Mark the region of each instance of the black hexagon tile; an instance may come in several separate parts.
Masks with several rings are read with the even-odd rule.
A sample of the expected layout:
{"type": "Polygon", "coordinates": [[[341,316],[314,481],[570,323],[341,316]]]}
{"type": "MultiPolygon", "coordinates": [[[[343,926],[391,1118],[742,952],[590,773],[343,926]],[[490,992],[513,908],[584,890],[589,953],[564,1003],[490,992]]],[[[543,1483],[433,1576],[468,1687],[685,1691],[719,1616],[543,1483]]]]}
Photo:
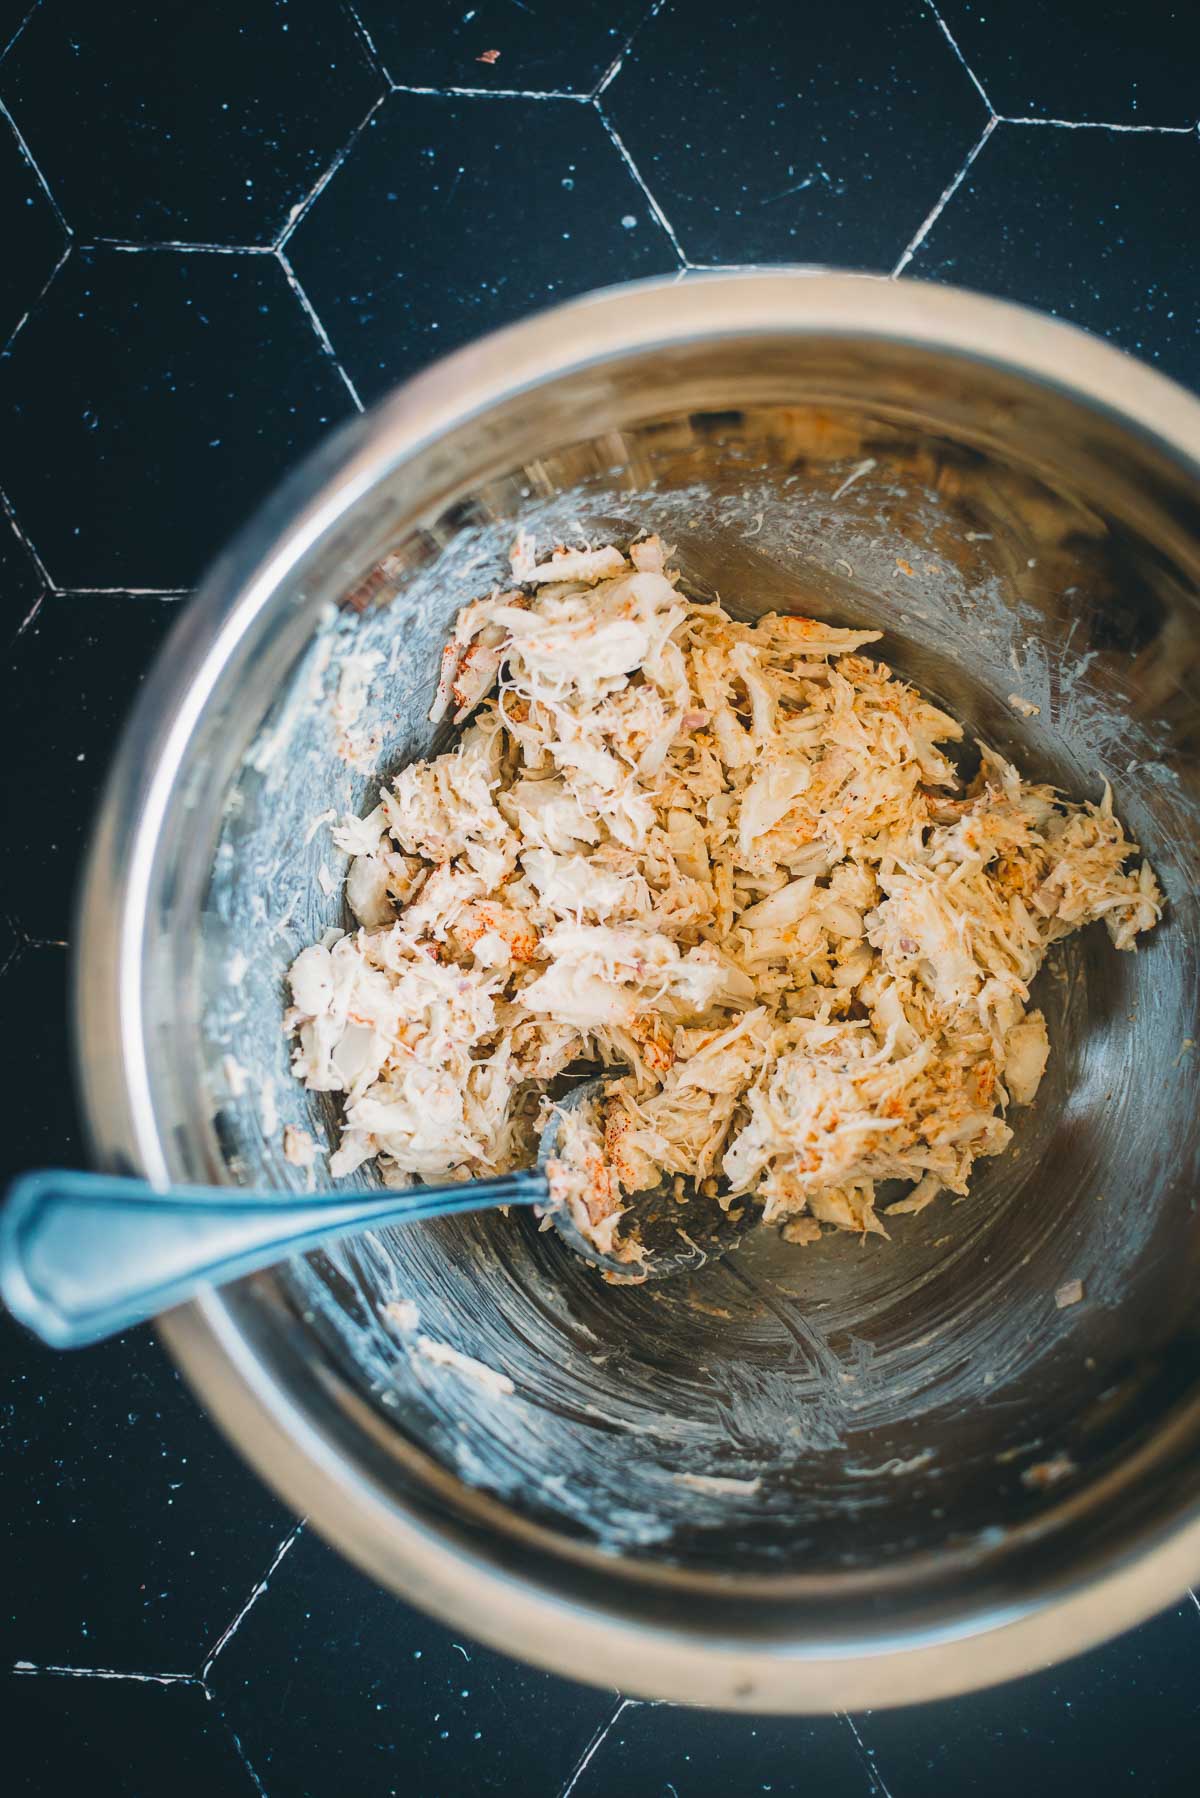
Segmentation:
{"type": "Polygon", "coordinates": [[[31,17],[4,63],[3,92],[72,228],[80,237],[243,243],[269,242],[377,97],[382,84],[350,19],[337,4],[291,7],[286,0],[211,0],[199,7],[184,0],[123,0],[118,10],[87,0],[52,0],[31,17]]]}
{"type": "Polygon", "coordinates": [[[601,285],[676,269],[674,249],[593,108],[568,101],[469,100],[394,93],[377,114],[288,243],[288,255],[361,395],[370,398],[436,356],[539,307],[601,285]]]}
{"type": "Polygon", "coordinates": [[[1001,124],[916,252],[908,272],[1020,300],[1103,334],[1194,387],[1200,388],[1200,339],[1194,247],[1186,230],[1181,230],[1180,196],[1200,188],[1200,141],[1193,135],[1088,131],[1085,156],[1079,152],[1076,132],[1001,124]]]}
{"type": "Polygon", "coordinates": [[[262,1798],[262,1790],[217,1711],[199,1685],[20,1671],[4,1677],[2,1702],[14,1724],[5,1753],[5,1791],[15,1798],[58,1798],[70,1794],[95,1798],[224,1798],[262,1798]]]}
{"type": "MultiPolygon", "coordinates": [[[[616,1703],[615,1696],[525,1668],[416,1612],[348,1566],[310,1532],[305,1530],[210,1671],[210,1684],[268,1791],[294,1798],[324,1798],[353,1789],[379,1798],[462,1793],[560,1793],[616,1703]]],[[[564,1668],[570,1663],[570,1641],[564,1636],[564,1668]]]]}
{"type": "Polygon", "coordinates": [[[63,940],[70,934],[77,879],[108,763],[115,748],[117,734],[151,659],[178,614],[178,603],[150,598],[49,595],[9,651],[5,704],[10,747],[0,772],[0,789],[10,848],[0,867],[0,906],[30,938],[63,940]]]}
{"type": "Polygon", "coordinates": [[[402,85],[586,92],[593,90],[649,8],[652,0],[572,0],[570,5],[547,5],[538,0],[482,0],[469,7],[460,0],[434,0],[420,7],[398,7],[393,0],[353,0],[354,7],[394,82],[402,85]]]}
{"type": "MultiPolygon", "coordinates": [[[[208,1652],[241,1609],[294,1523],[206,1420],[150,1330],[141,1330],[68,1358],[42,1347],[0,1313],[0,1445],[5,1501],[0,1510],[0,1561],[23,1574],[0,1586],[0,1660],[136,1671],[199,1671],[208,1652]]],[[[0,1010],[20,1025],[28,1091],[37,1101],[9,1108],[0,1158],[0,1176],[35,1166],[83,1165],[87,1157],[70,1068],[66,950],[60,945],[22,942],[0,971],[0,1010]]]]}
{"type": "Polygon", "coordinates": [[[928,9],[918,4],[884,6],[856,0],[841,7],[808,8],[792,18],[767,0],[722,10],[672,0],[644,27],[602,102],[693,263],[819,262],[890,270],[987,121],[984,104],[928,9]]]}
{"type": "Polygon", "coordinates": [[[15,129],[0,109],[0,244],[4,245],[0,263],[0,352],[37,298],[66,248],[66,235],[47,194],[21,144],[15,129]]]}
{"type": "Polygon", "coordinates": [[[861,1733],[874,1750],[880,1772],[898,1796],[912,1792],[923,1798],[1010,1798],[1013,1791],[1040,1794],[1049,1789],[1048,1768],[1063,1768],[1063,1785],[1092,1791],[1096,1794],[1153,1793],[1156,1798],[1180,1798],[1195,1791],[1195,1664],[1200,1645],[1200,1609],[1190,1599],[1134,1631],[1071,1662],[959,1700],[867,1715],[858,1721],[861,1733]]]}
{"type": "Polygon", "coordinates": [[[0,1522],[0,1548],[6,1568],[22,1570],[20,1580],[8,1578],[0,1595],[0,1655],[4,1660],[133,1671],[199,1673],[209,1652],[246,1603],[295,1523],[210,1425],[148,1328],[71,1356],[69,1364],[0,1316],[0,1454],[3,1458],[5,1502],[0,1522]]]}
{"type": "Polygon", "coordinates": [[[14,524],[0,503],[0,628],[8,635],[16,632],[25,624],[44,586],[28,549],[22,541],[14,524]]]}
{"type": "Polygon", "coordinates": [[[938,9],[997,112],[1006,116],[1149,125],[1194,125],[1200,113],[1200,88],[1195,77],[1200,45],[1195,6],[1175,0],[1011,0],[938,0],[938,9]]]}
{"type": "Polygon", "coordinates": [[[133,253],[109,248],[74,252],[0,364],[0,484],[59,587],[190,587],[230,534],[303,452],[354,409],[346,387],[312,329],[275,256],[163,251],[133,253]]]}
{"type": "Polygon", "coordinates": [[[62,942],[28,942],[22,925],[6,919],[3,955],[8,955],[7,929],[12,927],[17,937],[16,951],[0,970],[0,1013],[8,1019],[20,1019],[30,1084],[41,1095],[37,1104],[11,1108],[7,1116],[3,1149],[0,1153],[0,1177],[33,1166],[79,1166],[87,1162],[84,1134],[70,1063],[70,1013],[68,952],[62,942]]]}

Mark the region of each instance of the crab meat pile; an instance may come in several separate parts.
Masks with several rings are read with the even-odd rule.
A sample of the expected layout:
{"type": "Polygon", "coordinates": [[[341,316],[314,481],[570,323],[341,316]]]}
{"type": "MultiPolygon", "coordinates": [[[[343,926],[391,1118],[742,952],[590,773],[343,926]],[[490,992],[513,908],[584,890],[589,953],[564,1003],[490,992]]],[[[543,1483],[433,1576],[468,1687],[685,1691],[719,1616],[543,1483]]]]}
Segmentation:
{"type": "Polygon", "coordinates": [[[1043,1015],[1028,1005],[1030,986],[1053,942],[1098,919],[1123,951],[1161,915],[1160,889],[1115,816],[1107,789],[1099,803],[1070,803],[987,750],[966,790],[942,747],[963,737],[960,726],[865,651],[880,633],[771,614],[750,625],[682,595],[659,540],[537,557],[525,533],[512,551],[512,583],[465,607],[445,652],[433,713],[462,727],[453,749],[399,772],[368,817],[346,819],[333,833],[351,859],[346,895],[359,927],[303,951],[291,969],[294,1072],[310,1089],[340,1094],[344,1125],[331,1170],[342,1176],[373,1157],[389,1184],[482,1176],[532,1161],[551,1083],[572,1063],[623,1069],[592,1114],[572,1124],[569,1182],[600,1246],[609,1246],[627,1197],[670,1175],[716,1180],[723,1202],[750,1194],[793,1241],[814,1241],[823,1225],[886,1234],[875,1207],[882,1182],[905,1181],[912,1189],[886,1210],[915,1213],[943,1191],[964,1195],[975,1159],[1000,1153],[1012,1137],[1005,1113],[1034,1099],[1050,1052],[1043,1015]]]}

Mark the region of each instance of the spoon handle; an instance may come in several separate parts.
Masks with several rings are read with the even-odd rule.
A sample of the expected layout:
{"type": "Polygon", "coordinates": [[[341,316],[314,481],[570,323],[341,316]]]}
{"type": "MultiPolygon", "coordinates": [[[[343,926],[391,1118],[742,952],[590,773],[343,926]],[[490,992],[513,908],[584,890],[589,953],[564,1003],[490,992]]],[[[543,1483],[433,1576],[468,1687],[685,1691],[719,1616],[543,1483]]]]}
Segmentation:
{"type": "Polygon", "coordinates": [[[0,1295],[10,1312],[46,1343],[59,1348],[83,1346],[124,1330],[195,1295],[201,1287],[230,1281],[341,1236],[374,1226],[433,1218],[504,1205],[543,1203],[548,1195],[545,1175],[534,1168],[461,1185],[321,1196],[255,1192],[239,1188],[175,1187],[163,1192],[140,1180],[79,1171],[50,1170],[27,1173],[11,1183],[0,1218],[0,1295]]]}

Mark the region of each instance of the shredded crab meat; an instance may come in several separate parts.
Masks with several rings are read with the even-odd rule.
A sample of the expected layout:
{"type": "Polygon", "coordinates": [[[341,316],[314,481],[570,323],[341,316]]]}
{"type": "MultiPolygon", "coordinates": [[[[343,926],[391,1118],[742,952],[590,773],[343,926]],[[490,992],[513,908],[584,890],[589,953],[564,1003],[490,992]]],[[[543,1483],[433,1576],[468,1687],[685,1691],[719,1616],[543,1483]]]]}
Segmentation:
{"type": "Polygon", "coordinates": [[[338,1176],[375,1157],[390,1184],[495,1174],[533,1160],[551,1081],[573,1063],[616,1069],[600,1107],[565,1131],[557,1184],[583,1227],[610,1250],[628,1197],[667,1176],[718,1179],[723,1201],[751,1194],[791,1242],[815,1241],[822,1225],[886,1235],[876,1204],[885,1181],[910,1185],[886,1212],[917,1213],[944,1191],[965,1195],[973,1163],[1010,1142],[1009,1108],[1033,1102],[1051,1051],[1043,1015],[1029,1006],[1030,986],[1054,942],[1098,920],[1121,951],[1157,922],[1163,906],[1155,875],[1118,823],[1107,787],[1098,802],[1071,803],[984,748],[977,776],[965,789],[944,747],[962,739],[961,726],[866,652],[880,633],[771,614],[750,625],[683,595],[660,539],[545,554],[524,531],[513,546],[511,581],[462,609],[446,650],[431,715],[464,725],[453,749],[400,770],[368,817],[335,825],[334,842],[352,858],[345,894],[360,927],[302,952],[291,971],[294,1072],[312,1090],[339,1094],[344,1126],[330,1169],[338,1176]]]}

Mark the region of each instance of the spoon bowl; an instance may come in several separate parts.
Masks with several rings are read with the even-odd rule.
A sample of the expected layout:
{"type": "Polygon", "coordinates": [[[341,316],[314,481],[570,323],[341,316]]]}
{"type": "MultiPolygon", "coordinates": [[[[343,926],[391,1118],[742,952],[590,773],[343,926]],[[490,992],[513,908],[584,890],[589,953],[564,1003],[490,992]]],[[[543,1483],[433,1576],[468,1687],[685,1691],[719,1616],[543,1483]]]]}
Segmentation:
{"type": "MultiPolygon", "coordinates": [[[[657,1281],[697,1270],[727,1253],[758,1220],[761,1212],[745,1198],[725,1207],[718,1196],[704,1194],[693,1181],[666,1175],[653,1187],[628,1195],[618,1250],[611,1253],[600,1250],[581,1226],[570,1203],[561,1204],[550,1213],[554,1228],[571,1249],[611,1280],[622,1283],[657,1281]]],[[[580,1109],[602,1094],[608,1081],[602,1076],[583,1083],[556,1104],[542,1135],[537,1165],[543,1169],[560,1154],[564,1113],[580,1109]]]]}
{"type": "Polygon", "coordinates": [[[589,1241],[566,1205],[552,1205],[547,1167],[560,1141],[563,1114],[588,1103],[604,1090],[599,1077],[580,1085],[560,1101],[544,1134],[538,1166],[475,1182],[409,1188],[402,1191],[275,1193],[228,1187],[178,1186],[163,1190],[143,1181],[97,1173],[49,1170],[25,1174],[11,1185],[0,1221],[0,1296],[11,1313],[52,1347],[85,1346],[140,1323],[194,1296],[204,1287],[222,1285],[300,1253],[366,1229],[513,1205],[531,1205],[548,1217],[570,1248],[610,1277],[628,1281],[659,1279],[702,1265],[726,1249],[754,1215],[750,1206],[726,1214],[715,1200],[685,1189],[682,1202],[667,1184],[631,1201],[633,1230],[621,1255],[604,1254],[589,1241]]]}

